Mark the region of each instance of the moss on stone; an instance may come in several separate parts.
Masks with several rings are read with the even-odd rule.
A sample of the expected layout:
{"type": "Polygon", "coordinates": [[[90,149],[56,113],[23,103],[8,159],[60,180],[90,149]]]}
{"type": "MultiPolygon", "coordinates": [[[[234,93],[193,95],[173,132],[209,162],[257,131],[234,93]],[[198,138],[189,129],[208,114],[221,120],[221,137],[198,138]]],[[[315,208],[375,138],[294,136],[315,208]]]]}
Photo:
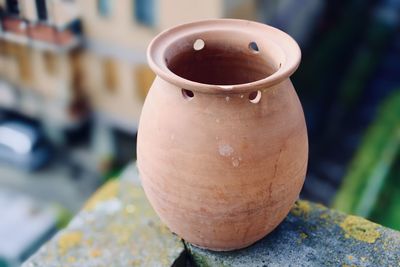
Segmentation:
{"type": "Polygon", "coordinates": [[[377,229],[378,225],[360,217],[349,215],[343,221],[340,226],[345,233],[345,238],[352,238],[368,243],[372,244],[380,237],[380,233],[377,229]]]}
{"type": "MultiPolygon", "coordinates": [[[[88,203],[85,210],[81,211],[61,234],[48,243],[23,266],[27,267],[46,266],[66,266],[70,267],[95,266],[180,266],[176,264],[178,259],[185,255],[185,249],[179,238],[171,233],[160,221],[146,199],[142,188],[130,182],[117,180],[106,184],[88,203]]],[[[212,252],[195,247],[187,243],[187,248],[194,262],[198,266],[287,266],[341,266],[345,263],[349,266],[396,266],[400,261],[400,233],[377,225],[359,217],[351,216],[305,201],[298,201],[286,219],[270,234],[250,247],[241,250],[229,252],[212,252]]]]}
{"type": "Polygon", "coordinates": [[[108,200],[117,196],[119,189],[120,183],[116,180],[111,180],[97,191],[87,202],[84,207],[84,209],[88,211],[93,209],[96,207],[97,203],[108,200]]]}
{"type": "Polygon", "coordinates": [[[102,255],[102,252],[98,249],[92,249],[90,252],[90,257],[94,257],[94,258],[98,257],[102,255]]]}
{"type": "Polygon", "coordinates": [[[60,254],[64,255],[67,251],[76,246],[79,245],[82,239],[82,233],[77,231],[73,232],[70,232],[64,233],[59,236],[58,242],[58,246],[60,254]]]}
{"type": "Polygon", "coordinates": [[[305,233],[303,232],[301,233],[300,234],[300,238],[304,240],[305,239],[309,236],[305,233]]]}
{"type": "Polygon", "coordinates": [[[309,202],[303,201],[296,201],[295,205],[292,207],[291,212],[294,215],[300,217],[307,217],[309,214],[311,210],[311,207],[309,202]]]}
{"type": "Polygon", "coordinates": [[[195,264],[199,266],[227,266],[231,267],[248,266],[396,266],[400,259],[400,233],[383,227],[359,217],[350,216],[338,211],[332,210],[320,205],[301,200],[296,203],[287,217],[274,231],[250,247],[230,252],[215,252],[202,249],[186,243],[195,264]]]}
{"type": "Polygon", "coordinates": [[[180,239],[169,231],[161,222],[151,207],[145,196],[143,189],[133,182],[125,180],[114,180],[106,184],[91,198],[86,206],[57,237],[47,243],[24,267],[49,266],[60,266],[77,267],[86,266],[90,267],[111,266],[173,266],[174,262],[185,252],[184,246],[180,239]]]}

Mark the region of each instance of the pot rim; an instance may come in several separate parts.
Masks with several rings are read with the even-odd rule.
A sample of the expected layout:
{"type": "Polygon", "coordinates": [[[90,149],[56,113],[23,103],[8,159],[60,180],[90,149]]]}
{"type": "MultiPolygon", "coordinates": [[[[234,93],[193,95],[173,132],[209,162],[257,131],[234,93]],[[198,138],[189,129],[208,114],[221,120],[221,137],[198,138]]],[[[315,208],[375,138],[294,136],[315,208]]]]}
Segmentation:
{"type": "Polygon", "coordinates": [[[240,93],[269,88],[289,78],[296,70],[300,64],[301,56],[301,51],[299,46],[295,40],[285,32],[271,26],[257,22],[237,19],[212,19],[208,20],[203,20],[179,25],[166,30],[158,34],[150,43],[147,50],[147,59],[151,69],[160,77],[168,82],[181,88],[203,93],[240,93]],[[279,68],[272,74],[262,79],[247,83],[228,85],[220,85],[200,83],[183,78],[171,71],[168,67],[165,58],[165,54],[170,45],[186,37],[204,32],[204,28],[208,31],[235,31],[239,34],[242,33],[248,36],[250,31],[256,33],[254,40],[249,40],[249,42],[255,41],[260,44],[262,41],[260,36],[264,36],[268,38],[270,42],[273,42],[275,46],[279,48],[284,56],[279,68]]]}

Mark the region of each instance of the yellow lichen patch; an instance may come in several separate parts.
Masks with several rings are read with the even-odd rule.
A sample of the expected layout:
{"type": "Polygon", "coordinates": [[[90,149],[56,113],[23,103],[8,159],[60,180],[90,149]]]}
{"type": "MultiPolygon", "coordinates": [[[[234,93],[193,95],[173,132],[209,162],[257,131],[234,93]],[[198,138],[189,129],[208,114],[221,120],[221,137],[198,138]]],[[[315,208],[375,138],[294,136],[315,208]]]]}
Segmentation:
{"type": "Polygon", "coordinates": [[[349,255],[346,257],[350,260],[353,260],[355,258],[351,255],[349,255]]]}
{"type": "Polygon", "coordinates": [[[86,243],[88,246],[92,246],[93,244],[93,239],[88,239],[87,238],[86,243]]]}
{"type": "Polygon", "coordinates": [[[319,221],[324,225],[340,224],[342,220],[343,216],[338,215],[340,214],[330,212],[329,210],[325,210],[327,211],[323,211],[319,216],[319,218],[323,221],[319,221]]]}
{"type": "Polygon", "coordinates": [[[76,262],[78,260],[74,257],[71,256],[67,258],[67,262],[72,263],[76,262]]]}
{"type": "Polygon", "coordinates": [[[81,243],[82,237],[82,233],[78,232],[68,232],[70,233],[65,233],[60,236],[58,240],[58,246],[60,254],[64,254],[70,249],[76,246],[81,243]]]}
{"type": "Polygon", "coordinates": [[[119,190],[119,186],[120,184],[118,180],[112,180],[106,184],[99,189],[88,201],[85,205],[84,208],[86,210],[93,210],[98,203],[104,201],[108,200],[117,196],[119,190]]]}
{"type": "Polygon", "coordinates": [[[348,238],[352,237],[352,238],[368,243],[373,243],[381,236],[377,229],[378,225],[367,220],[363,218],[355,216],[347,216],[340,225],[345,233],[345,237],[348,238]]]}
{"type": "Polygon", "coordinates": [[[328,210],[329,209],[325,206],[319,203],[315,204],[316,207],[324,211],[328,210]]]}
{"type": "Polygon", "coordinates": [[[141,266],[142,265],[142,261],[139,259],[133,259],[131,262],[131,266],[141,266]]]}
{"type": "Polygon", "coordinates": [[[97,249],[94,249],[90,251],[90,256],[94,258],[101,256],[101,251],[97,249]]]}
{"type": "Polygon", "coordinates": [[[133,214],[136,210],[136,207],[134,205],[130,204],[128,204],[125,208],[125,210],[124,208],[125,213],[129,214],[133,214]]]}
{"type": "Polygon", "coordinates": [[[293,207],[292,206],[291,213],[296,216],[300,216],[307,217],[311,210],[311,208],[310,203],[309,203],[305,201],[297,201],[293,207]]]}
{"type": "Polygon", "coordinates": [[[300,238],[303,240],[307,238],[309,236],[305,233],[303,232],[301,233],[300,234],[300,238]]]}
{"type": "Polygon", "coordinates": [[[297,241],[299,245],[300,244],[304,241],[302,240],[304,240],[309,236],[305,233],[303,232],[300,233],[300,239],[297,241]]]}
{"type": "MultiPolygon", "coordinates": [[[[124,245],[128,243],[133,234],[135,234],[134,230],[136,229],[137,225],[133,224],[129,225],[111,224],[112,225],[108,226],[106,231],[110,233],[114,238],[117,241],[118,245],[124,245]]],[[[143,234],[142,231],[141,234],[143,234]]]]}
{"type": "Polygon", "coordinates": [[[330,218],[329,214],[328,213],[324,213],[320,215],[320,218],[325,220],[330,218]]]}

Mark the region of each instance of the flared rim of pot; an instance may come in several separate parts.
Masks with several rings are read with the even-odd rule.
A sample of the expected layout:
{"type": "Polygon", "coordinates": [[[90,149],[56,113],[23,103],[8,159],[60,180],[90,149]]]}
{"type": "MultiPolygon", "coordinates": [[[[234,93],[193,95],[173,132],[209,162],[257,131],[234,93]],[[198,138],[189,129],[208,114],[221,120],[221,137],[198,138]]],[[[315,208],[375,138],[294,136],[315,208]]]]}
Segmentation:
{"type": "MultiPolygon", "coordinates": [[[[301,58],[301,51],[296,41],[286,33],[276,28],[258,22],[236,19],[212,19],[183,24],[163,31],[154,38],[147,49],[147,60],[152,70],[163,79],[178,87],[204,93],[238,93],[266,89],[287,79],[295,72],[299,65],[301,58]],[[209,83],[187,78],[173,70],[169,64],[176,57],[191,50],[195,53],[209,49],[209,44],[218,45],[241,56],[249,56],[239,60],[248,62],[248,66],[257,72],[257,61],[253,64],[252,60],[261,57],[266,66],[271,68],[271,73],[258,73],[259,78],[241,83],[209,83]]],[[[192,56],[196,59],[196,53],[192,56]]]]}

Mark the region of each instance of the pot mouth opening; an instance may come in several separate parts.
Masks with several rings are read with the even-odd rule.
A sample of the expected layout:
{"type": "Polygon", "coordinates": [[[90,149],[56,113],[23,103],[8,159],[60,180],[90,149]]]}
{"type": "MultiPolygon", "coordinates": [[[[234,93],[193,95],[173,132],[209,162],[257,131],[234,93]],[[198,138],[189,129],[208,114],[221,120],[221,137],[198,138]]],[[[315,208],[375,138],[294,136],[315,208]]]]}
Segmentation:
{"type": "Polygon", "coordinates": [[[244,92],[256,89],[266,89],[288,78],[297,69],[301,55],[298,45],[289,35],[275,28],[260,23],[242,20],[230,19],[219,19],[202,21],[181,25],[163,32],[154,39],[148,49],[148,63],[155,73],[163,79],[183,89],[188,89],[205,93],[220,93],[221,91],[244,92]]]}
{"type": "Polygon", "coordinates": [[[178,76],[193,82],[211,85],[229,86],[249,83],[264,79],[271,75],[279,69],[279,63],[275,62],[264,53],[262,49],[258,47],[258,44],[254,41],[245,46],[224,40],[210,40],[196,39],[191,46],[187,45],[183,46],[172,46],[167,49],[165,59],[167,68],[178,76]]]}

